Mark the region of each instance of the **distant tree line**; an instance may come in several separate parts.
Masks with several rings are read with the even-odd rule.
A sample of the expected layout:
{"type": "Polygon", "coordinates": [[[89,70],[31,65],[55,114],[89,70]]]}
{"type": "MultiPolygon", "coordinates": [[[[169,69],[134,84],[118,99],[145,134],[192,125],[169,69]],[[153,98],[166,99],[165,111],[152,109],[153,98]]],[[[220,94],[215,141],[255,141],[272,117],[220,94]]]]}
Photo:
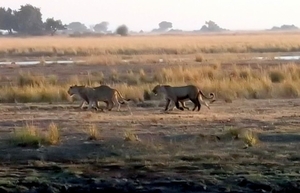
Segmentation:
{"type": "MultiPolygon", "coordinates": [[[[59,30],[66,30],[65,34],[66,33],[81,34],[101,33],[99,34],[112,34],[112,32],[108,30],[109,22],[103,21],[94,25],[88,27],[82,23],[77,21],[72,22],[68,24],[63,24],[61,20],[52,18],[47,18],[43,23],[42,18],[42,14],[40,9],[29,4],[25,5],[21,5],[18,10],[13,10],[9,8],[0,7],[0,30],[4,30],[11,34],[15,33],[27,35],[53,35],[59,30]]],[[[204,25],[198,30],[194,30],[194,32],[216,32],[227,31],[227,29],[222,28],[218,26],[215,22],[211,21],[206,21],[204,25]]],[[[182,32],[182,30],[177,29],[173,29],[173,24],[169,21],[162,21],[158,24],[158,28],[153,29],[152,32],[164,33],[167,32],[182,32]]],[[[114,33],[124,36],[128,35],[129,30],[127,26],[123,24],[118,27],[114,33]]],[[[280,27],[274,27],[270,30],[294,30],[298,29],[295,25],[284,25],[280,27]]],[[[142,29],[139,33],[143,33],[142,29]]]]}
{"type": "MultiPolygon", "coordinates": [[[[68,24],[63,24],[61,20],[52,18],[47,18],[43,23],[42,18],[42,14],[40,9],[29,4],[21,5],[18,10],[13,10],[9,8],[0,7],[0,29],[5,30],[10,34],[16,33],[20,34],[29,35],[53,35],[59,30],[68,30],[74,34],[87,34],[92,32],[107,34],[113,33],[110,31],[108,31],[109,22],[103,21],[94,25],[89,28],[81,22],[75,21],[68,24]]],[[[166,21],[161,21],[158,25],[159,28],[151,30],[154,32],[180,32],[183,30],[177,30],[173,29],[172,30],[173,26],[172,22],[166,21]]],[[[208,21],[199,31],[223,31],[224,29],[220,28],[218,25],[211,21],[208,21]]],[[[124,36],[128,35],[129,31],[128,27],[125,25],[121,25],[116,29],[115,33],[124,36]]]]}
{"type": "MultiPolygon", "coordinates": [[[[46,35],[48,34],[53,35],[59,30],[66,30],[68,29],[75,33],[90,32],[91,29],[89,29],[83,24],[79,22],[71,22],[69,25],[63,24],[61,20],[57,20],[53,18],[47,18],[45,22],[42,21],[42,14],[40,9],[29,4],[21,5],[18,10],[13,10],[9,8],[0,7],[0,30],[4,30],[11,34],[16,33],[26,35],[46,35]]],[[[101,33],[108,33],[108,28],[109,22],[104,21],[92,26],[92,27],[92,31],[96,32],[101,33]]],[[[128,27],[125,25],[121,25],[116,29],[116,33],[125,37],[128,33],[128,27]]]]}
{"type": "Polygon", "coordinates": [[[299,28],[297,26],[293,25],[283,25],[279,27],[275,26],[270,29],[270,31],[274,31],[289,30],[299,30],[299,28]]]}
{"type": "Polygon", "coordinates": [[[47,33],[53,35],[57,30],[62,29],[66,29],[66,26],[62,24],[61,20],[56,20],[53,18],[47,18],[45,22],[42,21],[42,15],[40,9],[29,4],[25,4],[27,5],[22,5],[19,10],[13,10],[9,8],[6,9],[2,7],[0,7],[0,29],[5,30],[7,30],[9,34],[16,32],[20,34],[35,35],[41,35],[47,33]]]}

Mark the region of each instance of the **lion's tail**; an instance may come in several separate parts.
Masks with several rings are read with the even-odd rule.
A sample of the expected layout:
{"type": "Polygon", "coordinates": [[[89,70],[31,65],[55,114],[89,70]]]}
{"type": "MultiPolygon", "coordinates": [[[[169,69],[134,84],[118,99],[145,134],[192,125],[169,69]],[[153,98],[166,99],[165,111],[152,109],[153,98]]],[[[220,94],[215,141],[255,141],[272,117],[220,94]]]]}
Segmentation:
{"type": "Polygon", "coordinates": [[[124,100],[125,101],[130,101],[130,99],[125,99],[117,89],[116,91],[120,99],[121,97],[122,101],[118,101],[122,104],[125,104],[124,100]]]}
{"type": "Polygon", "coordinates": [[[216,101],[215,96],[215,94],[211,92],[209,95],[211,96],[209,97],[208,97],[205,95],[204,94],[200,89],[199,92],[203,97],[207,99],[211,99],[210,103],[212,103],[216,101]]]}

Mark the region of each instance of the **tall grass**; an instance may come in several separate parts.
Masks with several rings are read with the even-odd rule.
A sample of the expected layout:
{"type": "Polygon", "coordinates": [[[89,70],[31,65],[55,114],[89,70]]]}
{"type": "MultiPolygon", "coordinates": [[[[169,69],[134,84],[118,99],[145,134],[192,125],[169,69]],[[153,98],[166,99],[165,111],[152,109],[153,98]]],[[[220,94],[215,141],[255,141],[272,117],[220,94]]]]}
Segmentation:
{"type": "MultiPolygon", "coordinates": [[[[275,52],[291,52],[300,51],[300,33],[266,33],[264,34],[257,34],[251,35],[247,34],[207,35],[160,36],[137,36],[125,37],[103,37],[99,38],[95,37],[80,38],[54,37],[11,38],[1,38],[0,51],[0,56],[82,56],[105,55],[119,55],[164,54],[176,54],[217,53],[224,53],[275,52]]],[[[111,62],[109,58],[103,58],[103,63],[111,62]]]]}
{"type": "Polygon", "coordinates": [[[46,132],[42,132],[41,129],[36,127],[35,125],[27,123],[23,127],[18,129],[14,129],[14,131],[9,141],[12,144],[17,146],[28,147],[38,147],[41,145],[57,145],[60,141],[60,136],[57,125],[55,123],[51,122],[48,127],[48,129],[46,132]]]}
{"type": "MultiPolygon", "coordinates": [[[[218,99],[256,98],[269,98],[298,97],[300,94],[300,67],[295,64],[289,64],[273,67],[268,67],[264,69],[255,69],[248,67],[238,67],[234,65],[231,67],[224,67],[218,64],[208,66],[192,67],[182,67],[182,66],[158,69],[155,73],[147,73],[141,69],[139,72],[128,71],[127,73],[121,73],[115,70],[110,73],[102,74],[100,79],[108,85],[117,89],[127,98],[135,100],[153,99],[153,94],[150,92],[157,83],[168,84],[175,86],[190,84],[195,84],[205,92],[203,93],[215,92],[218,99]]],[[[80,84],[92,86],[98,86],[100,81],[98,73],[92,73],[85,77],[71,76],[69,80],[61,82],[56,76],[52,75],[45,76],[37,75],[20,74],[16,81],[11,83],[11,86],[4,86],[0,87],[0,101],[5,102],[13,102],[16,100],[20,102],[38,102],[42,101],[46,102],[67,101],[71,99],[67,92],[69,86],[75,84],[80,84]]]]}

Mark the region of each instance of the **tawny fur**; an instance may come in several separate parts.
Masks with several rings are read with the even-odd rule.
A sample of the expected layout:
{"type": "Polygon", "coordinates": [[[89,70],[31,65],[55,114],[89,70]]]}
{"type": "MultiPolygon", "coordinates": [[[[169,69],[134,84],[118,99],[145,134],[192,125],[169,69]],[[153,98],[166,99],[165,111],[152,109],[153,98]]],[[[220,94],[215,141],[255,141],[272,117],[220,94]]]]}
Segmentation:
{"type": "Polygon", "coordinates": [[[183,111],[185,106],[184,101],[189,100],[191,100],[194,104],[193,112],[197,107],[198,109],[196,110],[200,111],[201,107],[201,103],[200,102],[204,103],[207,108],[210,109],[209,105],[204,101],[203,101],[202,97],[212,100],[209,102],[212,103],[215,101],[215,95],[214,93],[210,93],[210,97],[205,96],[201,90],[197,87],[194,85],[180,86],[175,87],[168,85],[157,85],[153,88],[152,92],[155,94],[161,93],[165,95],[165,98],[167,101],[165,108],[165,111],[167,111],[170,103],[172,100],[175,104],[176,108],[181,110],[183,111]],[[183,107],[179,107],[179,102],[181,103],[183,107]]]}
{"type": "Polygon", "coordinates": [[[70,86],[68,90],[68,94],[71,95],[71,96],[75,94],[80,96],[83,100],[80,106],[81,109],[85,101],[89,104],[88,109],[88,110],[91,109],[93,104],[95,104],[96,108],[99,108],[98,103],[98,101],[102,101],[106,103],[106,108],[110,111],[116,105],[118,105],[118,111],[120,110],[120,106],[126,102],[124,101],[128,101],[130,100],[124,98],[120,93],[119,91],[110,87],[106,85],[103,85],[96,87],[79,86],[75,85],[76,86],[70,86]]]}

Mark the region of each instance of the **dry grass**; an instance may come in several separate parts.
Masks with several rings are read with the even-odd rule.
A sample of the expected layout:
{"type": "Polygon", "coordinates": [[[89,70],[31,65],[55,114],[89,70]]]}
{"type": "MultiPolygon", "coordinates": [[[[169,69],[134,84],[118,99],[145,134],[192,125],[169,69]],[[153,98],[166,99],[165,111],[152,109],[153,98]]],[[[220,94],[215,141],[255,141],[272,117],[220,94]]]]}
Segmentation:
{"type": "MultiPolygon", "coordinates": [[[[1,38],[0,52],[0,56],[81,56],[104,55],[129,55],[152,54],[184,54],[207,53],[235,53],[264,52],[287,52],[300,50],[300,34],[296,33],[265,33],[253,35],[243,34],[201,35],[173,36],[142,36],[120,37],[104,37],[98,38],[94,37],[82,38],[50,37],[15,38],[1,38]]],[[[103,63],[107,63],[106,58],[103,63]]]]}
{"type": "Polygon", "coordinates": [[[41,129],[36,127],[35,125],[26,123],[25,126],[19,129],[14,129],[12,137],[10,139],[10,143],[11,143],[18,146],[27,147],[38,147],[41,145],[55,145],[59,143],[60,141],[60,136],[57,125],[55,123],[51,122],[48,127],[46,133],[42,133],[41,129]]]}
{"type": "Polygon", "coordinates": [[[100,139],[100,135],[98,130],[95,124],[90,124],[87,129],[88,139],[89,140],[96,140],[100,139]]]}
{"type": "Polygon", "coordinates": [[[173,62],[180,61],[180,57],[177,55],[173,54],[167,55],[153,54],[125,55],[119,55],[108,54],[104,55],[94,55],[86,57],[85,58],[85,63],[82,64],[93,65],[102,65],[107,66],[123,64],[124,65],[131,63],[129,64],[156,64],[164,62],[173,62]]]}
{"type": "Polygon", "coordinates": [[[259,143],[259,140],[256,132],[251,129],[241,129],[230,127],[225,129],[225,135],[227,135],[231,136],[233,140],[242,140],[245,145],[245,147],[251,147],[259,143]]]}
{"type": "Polygon", "coordinates": [[[138,136],[138,135],[134,133],[134,132],[130,130],[126,130],[124,133],[124,140],[127,141],[134,141],[132,142],[137,141],[141,142],[139,141],[141,141],[138,136]]]}
{"type": "Polygon", "coordinates": [[[212,65],[189,67],[180,66],[157,69],[154,73],[141,70],[137,71],[120,72],[114,69],[109,73],[92,73],[82,76],[70,76],[68,80],[61,80],[55,75],[49,75],[21,73],[8,85],[0,87],[0,101],[5,102],[47,102],[70,101],[71,99],[67,92],[69,86],[75,84],[79,85],[98,86],[99,82],[103,81],[108,85],[119,90],[125,98],[135,101],[139,101],[155,99],[151,91],[156,84],[160,83],[175,86],[190,84],[194,84],[198,86],[206,93],[212,92],[216,93],[217,99],[223,99],[227,102],[231,102],[235,99],[241,98],[252,99],[276,98],[289,97],[296,97],[300,96],[300,67],[294,63],[277,66],[271,66],[263,68],[239,67],[235,65],[229,65],[223,66],[217,63],[212,65]]]}
{"type": "Polygon", "coordinates": [[[248,129],[249,130],[247,130],[243,133],[242,137],[241,137],[246,146],[247,147],[251,147],[257,144],[259,141],[257,134],[253,131],[248,129]]]}
{"type": "Polygon", "coordinates": [[[60,136],[59,131],[57,125],[53,122],[51,122],[48,127],[48,132],[46,134],[45,139],[48,139],[46,140],[49,144],[54,145],[59,144],[60,140],[60,136]]]}

